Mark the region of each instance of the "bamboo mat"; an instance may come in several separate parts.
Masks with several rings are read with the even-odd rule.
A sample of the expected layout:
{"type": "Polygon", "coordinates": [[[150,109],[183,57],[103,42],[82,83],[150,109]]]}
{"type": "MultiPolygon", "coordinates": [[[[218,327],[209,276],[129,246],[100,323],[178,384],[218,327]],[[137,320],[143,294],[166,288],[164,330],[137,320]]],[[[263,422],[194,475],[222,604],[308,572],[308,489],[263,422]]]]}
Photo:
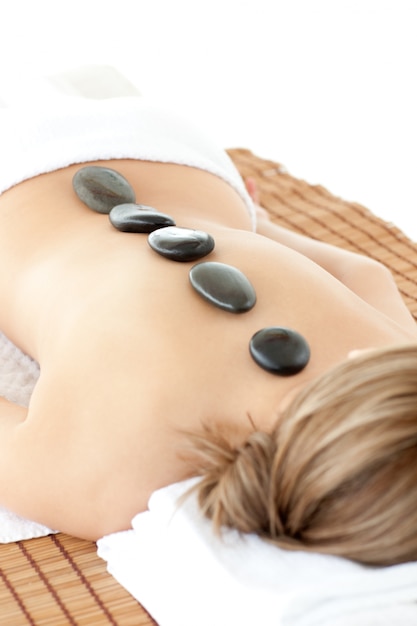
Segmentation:
{"type": "MultiPolygon", "coordinates": [[[[97,557],[95,544],[60,534],[37,539],[0,546],[0,624],[5,626],[42,625],[61,626],[68,625],[93,625],[150,626],[156,624],[145,611],[106,571],[105,563],[97,557]]],[[[291,176],[277,163],[257,157],[247,150],[233,149],[228,152],[244,177],[251,176],[257,181],[261,194],[261,203],[269,212],[273,221],[298,232],[373,257],[387,265],[392,271],[404,299],[413,315],[417,319],[417,247],[400,230],[378,218],[358,204],[344,201],[332,195],[321,186],[312,186],[291,176]]]]}

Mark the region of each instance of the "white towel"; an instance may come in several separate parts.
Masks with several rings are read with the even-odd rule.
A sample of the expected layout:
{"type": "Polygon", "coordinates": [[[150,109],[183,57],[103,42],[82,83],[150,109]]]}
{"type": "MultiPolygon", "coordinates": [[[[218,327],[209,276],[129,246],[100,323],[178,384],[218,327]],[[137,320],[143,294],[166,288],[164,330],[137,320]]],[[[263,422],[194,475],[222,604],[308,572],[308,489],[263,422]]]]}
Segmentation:
{"type": "Polygon", "coordinates": [[[25,80],[23,84],[31,94],[31,99],[10,95],[11,89],[3,86],[0,101],[11,104],[0,109],[0,194],[24,180],[74,164],[97,160],[128,159],[185,165],[203,170],[223,179],[240,195],[248,210],[255,230],[256,220],[254,207],[241,176],[227,153],[213,142],[210,134],[195,126],[187,119],[150,100],[139,97],[135,89],[115,69],[94,67],[76,70],[42,80],[25,80]]]}
{"type": "MultiPolygon", "coordinates": [[[[0,332],[0,395],[13,402],[22,406],[27,406],[34,386],[39,376],[39,365],[18,349],[4,334],[0,332]]],[[[0,542],[5,543],[47,535],[53,531],[44,526],[20,517],[0,506],[0,542]]]]}
{"type": "Polygon", "coordinates": [[[417,562],[385,568],[369,568],[337,557],[281,550],[252,535],[242,537],[235,531],[227,530],[222,538],[217,538],[212,531],[210,522],[201,516],[194,495],[178,508],[178,498],[193,484],[192,480],[170,486],[154,493],[149,502],[149,511],[137,515],[133,520],[131,530],[107,536],[98,541],[98,554],[107,561],[109,571],[146,609],[161,626],[228,626],[235,624],[242,626],[304,626],[391,625],[393,614],[402,614],[401,624],[417,625],[417,581],[417,562]]]}

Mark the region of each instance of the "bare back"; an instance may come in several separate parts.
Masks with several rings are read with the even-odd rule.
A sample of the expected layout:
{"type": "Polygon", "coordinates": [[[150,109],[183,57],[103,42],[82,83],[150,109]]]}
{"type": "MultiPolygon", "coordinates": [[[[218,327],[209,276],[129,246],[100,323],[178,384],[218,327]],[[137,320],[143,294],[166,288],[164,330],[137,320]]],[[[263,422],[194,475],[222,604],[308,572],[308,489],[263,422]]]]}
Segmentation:
{"type": "Polygon", "coordinates": [[[0,287],[5,305],[0,310],[0,327],[13,341],[40,363],[41,375],[30,404],[27,419],[21,418],[14,444],[19,463],[7,459],[13,491],[5,495],[4,504],[22,514],[69,533],[92,538],[127,527],[135,514],[145,508],[151,491],[187,476],[190,471],[182,457],[186,440],[183,431],[200,429],[203,421],[215,421],[243,439],[251,427],[248,415],[259,428],[271,428],[287,395],[342,360],[354,349],[415,341],[417,336],[382,314],[305,256],[250,231],[250,220],[242,200],[227,184],[210,174],[188,167],[122,160],[104,163],[122,173],[135,189],[138,201],[174,216],[177,225],[205,230],[215,238],[216,246],[209,259],[233,265],[243,271],[257,290],[257,304],[249,313],[233,314],[217,309],[200,298],[190,286],[188,273],[192,263],[176,263],[162,258],[149,248],[146,235],[120,233],[112,228],[107,217],[92,212],[78,200],[70,184],[77,165],[24,182],[0,197],[2,228],[0,232],[0,287]],[[256,331],[270,325],[288,326],[301,332],[310,343],[312,358],[306,369],[294,378],[279,378],[260,369],[249,356],[249,340],[256,331]],[[27,476],[33,476],[30,493],[26,492],[27,476]]]}

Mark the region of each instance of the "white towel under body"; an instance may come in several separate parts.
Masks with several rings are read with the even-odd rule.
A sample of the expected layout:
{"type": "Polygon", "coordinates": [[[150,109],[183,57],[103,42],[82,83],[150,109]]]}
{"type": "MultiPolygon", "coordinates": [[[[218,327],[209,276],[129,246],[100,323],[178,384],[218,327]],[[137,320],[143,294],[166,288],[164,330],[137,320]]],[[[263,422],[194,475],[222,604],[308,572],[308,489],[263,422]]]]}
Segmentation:
{"type": "Polygon", "coordinates": [[[178,498],[193,484],[192,480],[173,485],[155,492],[151,497],[148,511],[134,517],[132,530],[103,537],[98,543],[98,554],[107,561],[109,570],[124,587],[143,604],[160,626],[229,626],[234,623],[243,626],[351,626],[360,624],[368,626],[393,626],[385,617],[401,612],[403,625],[417,625],[417,562],[385,568],[369,568],[344,559],[325,555],[281,550],[252,535],[242,537],[234,530],[226,530],[222,539],[215,536],[208,520],[202,517],[194,495],[178,508],[178,498]]]}
{"type": "MultiPolygon", "coordinates": [[[[34,387],[39,376],[39,368],[38,364],[18,349],[4,334],[0,332],[0,395],[12,402],[27,407],[34,387]]],[[[48,534],[52,531],[44,526],[20,517],[0,506],[0,542],[4,543],[41,536],[48,534]]]]}

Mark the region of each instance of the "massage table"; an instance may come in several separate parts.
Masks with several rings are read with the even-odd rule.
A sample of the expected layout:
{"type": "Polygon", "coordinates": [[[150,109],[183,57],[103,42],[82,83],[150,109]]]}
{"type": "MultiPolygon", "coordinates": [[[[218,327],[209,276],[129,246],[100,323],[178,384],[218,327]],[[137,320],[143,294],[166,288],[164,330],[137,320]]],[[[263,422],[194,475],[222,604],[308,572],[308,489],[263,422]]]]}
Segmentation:
{"type": "MultiPolygon", "coordinates": [[[[50,624],[54,626],[68,624],[142,626],[157,624],[148,613],[106,570],[106,563],[97,554],[96,544],[58,533],[39,538],[0,545],[0,623],[9,626],[21,626],[25,624],[50,624]]],[[[230,149],[229,154],[243,177],[253,177],[257,182],[261,195],[261,203],[268,211],[273,221],[296,232],[357,252],[369,255],[388,266],[394,276],[403,297],[413,316],[417,319],[417,246],[395,226],[384,221],[359,204],[346,201],[331,194],[323,186],[311,185],[294,177],[280,164],[256,156],[246,149],[230,149]]],[[[386,623],[382,614],[371,623],[379,626],[386,623]]],[[[217,625],[223,626],[222,617],[219,613],[217,625]]]]}

